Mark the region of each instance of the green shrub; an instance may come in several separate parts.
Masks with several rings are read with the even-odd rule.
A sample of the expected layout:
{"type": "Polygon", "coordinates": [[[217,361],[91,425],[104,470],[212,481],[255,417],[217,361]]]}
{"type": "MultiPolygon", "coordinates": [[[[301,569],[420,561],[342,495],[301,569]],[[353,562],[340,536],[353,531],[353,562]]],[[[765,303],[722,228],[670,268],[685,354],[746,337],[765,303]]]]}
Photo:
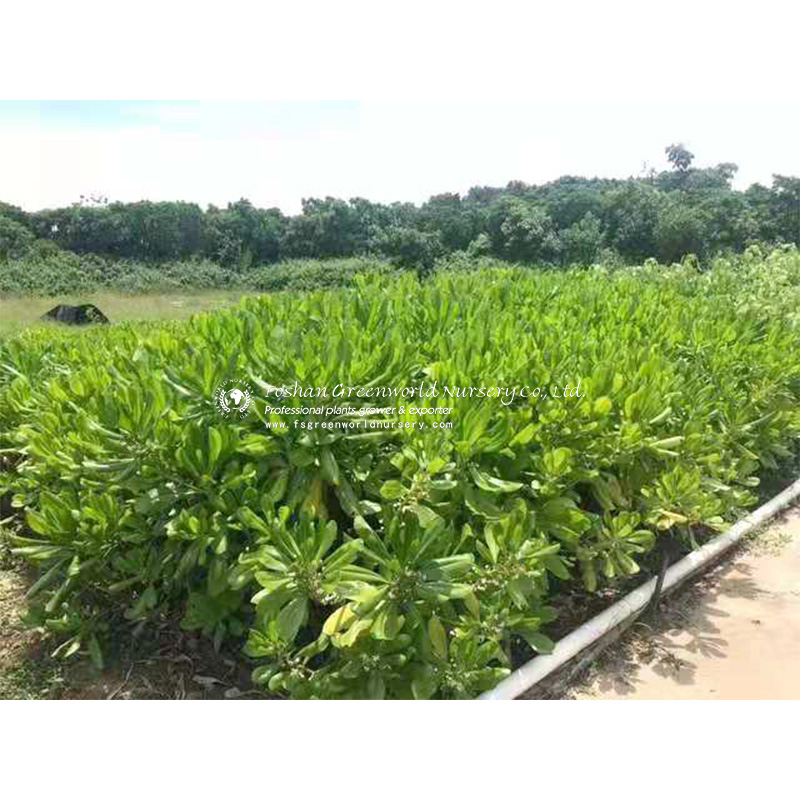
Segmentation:
{"type": "Polygon", "coordinates": [[[59,249],[50,242],[38,241],[20,258],[0,259],[0,295],[34,295],[47,296],[87,294],[98,291],[111,290],[127,294],[166,293],[176,291],[214,289],[236,289],[257,291],[306,290],[350,285],[356,275],[371,272],[389,272],[393,269],[383,261],[375,258],[357,258],[322,260],[298,260],[235,271],[209,260],[174,261],[157,264],[127,260],[107,259],[91,255],[79,255],[59,249]]]}
{"type": "Polygon", "coordinates": [[[248,273],[246,279],[247,287],[256,291],[267,292],[288,290],[299,291],[347,286],[352,284],[356,276],[367,273],[390,273],[394,269],[385,262],[372,258],[351,258],[328,260],[292,260],[257,268],[248,273]]]}
{"type": "Polygon", "coordinates": [[[0,262],[6,261],[10,258],[17,258],[27,254],[34,242],[34,236],[23,224],[7,217],[0,215],[0,262]]]}
{"type": "MultiPolygon", "coordinates": [[[[128,635],[178,612],[185,627],[222,641],[243,642],[258,684],[290,697],[471,697],[496,684],[513,667],[512,653],[547,652],[552,621],[565,594],[591,593],[635,576],[659,536],[678,536],[691,544],[713,534],[754,502],[759,476],[789,458],[800,431],[800,326],[783,305],[798,300],[800,254],[787,248],[764,257],[719,262],[703,274],[687,266],[575,271],[488,270],[465,274],[444,271],[421,283],[411,275],[355,277],[355,290],[277,294],[244,300],[238,308],[177,323],[73,332],[34,329],[0,345],[0,446],[17,466],[0,478],[26,516],[27,530],[11,537],[17,553],[41,567],[32,591],[28,622],[60,636],[59,655],[89,653],[99,664],[107,635],[128,635]],[[580,396],[566,399],[451,397],[391,401],[400,420],[419,421],[410,408],[451,408],[452,429],[382,430],[320,429],[274,428],[260,397],[244,419],[222,419],[213,406],[213,393],[221,381],[241,376],[262,392],[265,385],[404,387],[437,380],[440,387],[580,385],[580,396]]],[[[284,405],[342,405],[341,401],[297,398],[284,405]]],[[[349,405],[376,405],[353,397],[349,405]]]]}

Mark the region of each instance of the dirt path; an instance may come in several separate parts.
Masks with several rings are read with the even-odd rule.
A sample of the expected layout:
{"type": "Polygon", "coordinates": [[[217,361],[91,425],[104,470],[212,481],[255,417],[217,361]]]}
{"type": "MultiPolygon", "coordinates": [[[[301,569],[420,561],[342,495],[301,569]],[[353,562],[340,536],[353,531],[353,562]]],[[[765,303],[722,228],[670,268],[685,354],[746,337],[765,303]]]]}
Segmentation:
{"type": "Polygon", "coordinates": [[[700,581],[666,602],[659,617],[638,623],[622,641],[608,650],[591,668],[584,681],[569,694],[578,699],[800,699],[800,509],[795,509],[700,581]]]}

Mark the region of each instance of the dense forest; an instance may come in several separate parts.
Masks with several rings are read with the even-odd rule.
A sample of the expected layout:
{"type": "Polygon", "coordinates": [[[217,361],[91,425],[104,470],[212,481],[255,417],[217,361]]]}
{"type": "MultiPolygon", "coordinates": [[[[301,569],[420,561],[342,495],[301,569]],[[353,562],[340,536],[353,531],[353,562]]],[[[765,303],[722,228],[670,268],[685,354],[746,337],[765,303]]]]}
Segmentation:
{"type": "Polygon", "coordinates": [[[438,257],[459,251],[524,263],[563,265],[613,260],[634,264],[651,256],[668,264],[692,252],[702,260],[720,252],[738,251],[755,242],[800,244],[800,178],[775,175],[771,187],[756,184],[741,192],[731,187],[738,165],[725,162],[705,169],[692,166],[694,157],[682,144],[666,148],[669,169],[624,180],[567,176],[539,186],[513,181],[503,188],[474,187],[465,194],[439,193],[420,206],[409,203],[380,204],[364,199],[305,199],[299,215],[287,216],[276,208],[260,209],[244,198],[223,208],[211,206],[206,210],[191,202],[109,202],[105,197],[83,197],[71,207],[31,212],[0,202],[0,263],[23,258],[46,259],[63,251],[151,263],[203,258],[238,273],[254,266],[290,259],[323,259],[375,254],[403,267],[430,268],[438,257]]]}

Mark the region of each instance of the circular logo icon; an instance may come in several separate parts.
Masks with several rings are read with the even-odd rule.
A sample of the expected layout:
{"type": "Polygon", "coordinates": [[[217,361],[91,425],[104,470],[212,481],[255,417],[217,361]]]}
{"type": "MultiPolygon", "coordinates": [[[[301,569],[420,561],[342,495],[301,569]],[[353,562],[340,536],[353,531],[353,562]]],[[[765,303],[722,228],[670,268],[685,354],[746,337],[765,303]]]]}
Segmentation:
{"type": "Polygon", "coordinates": [[[252,389],[246,381],[238,379],[228,379],[218,386],[214,394],[214,404],[220,414],[227,418],[233,415],[242,418],[246,415],[251,404],[252,394],[252,389]]]}

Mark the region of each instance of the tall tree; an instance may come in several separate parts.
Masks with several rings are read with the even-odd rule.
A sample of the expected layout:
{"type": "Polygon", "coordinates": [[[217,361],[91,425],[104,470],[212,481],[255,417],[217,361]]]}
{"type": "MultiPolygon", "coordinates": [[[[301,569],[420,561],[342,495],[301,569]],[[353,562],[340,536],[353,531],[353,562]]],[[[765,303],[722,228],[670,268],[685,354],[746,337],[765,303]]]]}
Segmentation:
{"type": "Polygon", "coordinates": [[[665,150],[669,163],[676,169],[683,172],[689,169],[695,156],[681,143],[668,145],[665,150]]]}

